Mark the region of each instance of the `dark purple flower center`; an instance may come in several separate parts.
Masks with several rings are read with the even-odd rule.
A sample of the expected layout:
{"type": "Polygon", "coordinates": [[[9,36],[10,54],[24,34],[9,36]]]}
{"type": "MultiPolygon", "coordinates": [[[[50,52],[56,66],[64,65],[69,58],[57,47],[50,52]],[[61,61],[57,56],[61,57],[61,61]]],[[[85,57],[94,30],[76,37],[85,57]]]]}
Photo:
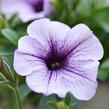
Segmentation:
{"type": "Polygon", "coordinates": [[[43,11],[43,9],[44,1],[42,0],[36,0],[36,3],[30,5],[34,6],[33,7],[35,12],[39,12],[43,11]]]}
{"type": "Polygon", "coordinates": [[[60,58],[55,55],[52,56],[49,56],[46,61],[47,68],[50,70],[57,70],[63,67],[63,60],[62,59],[58,59],[60,58]]]}
{"type": "Polygon", "coordinates": [[[65,57],[66,57],[64,53],[61,51],[56,50],[58,49],[57,46],[57,44],[53,43],[55,44],[52,44],[51,50],[49,54],[47,56],[45,60],[45,62],[47,66],[48,69],[51,70],[57,70],[62,68],[65,64],[65,57]]]}

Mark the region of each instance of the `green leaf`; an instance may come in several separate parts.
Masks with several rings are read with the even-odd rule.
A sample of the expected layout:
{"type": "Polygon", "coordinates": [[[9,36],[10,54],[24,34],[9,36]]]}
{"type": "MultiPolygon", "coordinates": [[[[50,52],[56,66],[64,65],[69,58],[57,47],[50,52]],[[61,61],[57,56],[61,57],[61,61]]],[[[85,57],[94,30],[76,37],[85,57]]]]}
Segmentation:
{"type": "Polygon", "coordinates": [[[0,73],[1,71],[2,75],[4,75],[4,77],[8,80],[9,80],[13,81],[14,80],[14,76],[12,71],[10,67],[4,58],[0,58],[0,73]]]}
{"type": "Polygon", "coordinates": [[[67,93],[65,98],[64,99],[65,104],[70,108],[67,109],[78,109],[79,107],[79,101],[75,98],[74,97],[70,92],[68,93],[67,93]]]}
{"type": "Polygon", "coordinates": [[[1,84],[4,85],[10,85],[9,82],[10,81],[0,81],[0,86],[1,84]]]}
{"type": "Polygon", "coordinates": [[[9,82],[1,72],[0,73],[0,86],[1,84],[4,85],[9,85],[9,82]]]}
{"type": "Polygon", "coordinates": [[[90,16],[91,18],[91,13],[92,13],[97,10],[103,9],[104,8],[109,7],[109,2],[108,4],[106,0],[80,0],[79,4],[77,6],[76,11],[80,14],[85,17],[90,16]]]}
{"type": "Polygon", "coordinates": [[[52,102],[57,103],[56,96],[54,95],[50,95],[52,96],[42,96],[39,103],[39,109],[54,109],[54,107],[50,107],[48,104],[48,102],[52,102]],[[42,104],[43,104],[43,105],[42,106],[42,104]]]}
{"type": "Polygon", "coordinates": [[[17,101],[14,91],[15,90],[11,90],[12,92],[9,96],[10,98],[8,102],[7,108],[5,109],[18,109],[18,108],[17,104],[18,106],[17,101]]]}
{"type": "Polygon", "coordinates": [[[13,14],[9,20],[8,19],[9,25],[13,28],[14,28],[20,24],[21,24],[21,20],[19,18],[16,13],[14,14],[13,14]]]}
{"type": "Polygon", "coordinates": [[[8,52],[0,51],[0,56],[2,56],[13,55],[13,52],[8,52]]]}
{"type": "Polygon", "coordinates": [[[0,72],[0,81],[6,81],[7,80],[5,76],[0,72]]]}
{"type": "Polygon", "coordinates": [[[96,20],[101,27],[105,32],[109,33],[109,20],[108,22],[99,18],[99,19],[96,20]]]}
{"type": "Polygon", "coordinates": [[[64,99],[65,104],[68,105],[69,105],[72,99],[72,95],[69,93],[67,93],[64,99]]]}
{"type": "Polygon", "coordinates": [[[28,85],[24,84],[19,87],[19,91],[21,98],[22,101],[31,91],[27,86],[28,85]]]}
{"type": "MultiPolygon", "coordinates": [[[[15,104],[16,100],[17,99],[14,99],[12,100],[13,97],[15,98],[13,91],[10,87],[7,87],[7,85],[2,84],[4,85],[0,84],[0,98],[2,97],[5,101],[5,106],[2,107],[0,104],[0,109],[16,109],[16,102],[15,104]],[[14,104],[14,108],[13,106],[14,104]],[[13,95],[14,96],[12,96],[12,95],[13,95]]],[[[0,100],[1,102],[1,99],[0,100]]]]}
{"type": "Polygon", "coordinates": [[[106,60],[101,64],[98,76],[98,79],[102,81],[105,81],[109,79],[109,59],[106,60]]]}
{"type": "Polygon", "coordinates": [[[0,29],[5,28],[7,24],[6,20],[5,19],[1,14],[0,17],[0,29]]]}
{"type": "Polygon", "coordinates": [[[75,102],[71,104],[70,104],[68,109],[80,109],[77,107],[79,107],[77,103],[75,102]]]}
{"type": "Polygon", "coordinates": [[[54,109],[57,109],[57,104],[56,103],[52,101],[48,101],[47,105],[48,103],[48,107],[49,106],[54,109]]]}
{"type": "Polygon", "coordinates": [[[18,34],[16,32],[9,28],[4,28],[6,29],[2,29],[1,32],[12,44],[17,45],[18,40],[19,38],[18,39],[18,34]]]}
{"type": "Polygon", "coordinates": [[[105,69],[109,69],[109,59],[105,60],[101,65],[101,68],[105,69]]]}

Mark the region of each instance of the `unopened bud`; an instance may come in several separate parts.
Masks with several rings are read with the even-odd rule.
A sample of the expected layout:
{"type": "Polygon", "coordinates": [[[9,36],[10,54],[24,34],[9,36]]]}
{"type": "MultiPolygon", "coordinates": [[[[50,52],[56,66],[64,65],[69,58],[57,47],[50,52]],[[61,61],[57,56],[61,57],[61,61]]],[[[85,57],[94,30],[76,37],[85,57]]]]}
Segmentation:
{"type": "Polygon", "coordinates": [[[62,101],[58,103],[57,106],[58,108],[56,109],[68,109],[66,105],[63,101],[62,101]]]}
{"type": "Polygon", "coordinates": [[[0,58],[0,73],[2,73],[5,77],[7,80],[13,81],[12,72],[9,66],[3,58],[0,58]]]}

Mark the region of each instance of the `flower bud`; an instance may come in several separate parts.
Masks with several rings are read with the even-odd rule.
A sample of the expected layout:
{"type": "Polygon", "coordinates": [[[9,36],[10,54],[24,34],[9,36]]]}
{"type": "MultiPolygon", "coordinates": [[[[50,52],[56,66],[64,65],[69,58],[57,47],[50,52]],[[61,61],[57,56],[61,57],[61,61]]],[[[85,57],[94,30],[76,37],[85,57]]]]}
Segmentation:
{"type": "Polygon", "coordinates": [[[2,73],[7,80],[13,81],[13,78],[11,69],[7,62],[2,58],[0,58],[0,73],[2,73]]]}
{"type": "Polygon", "coordinates": [[[59,102],[57,105],[57,109],[68,109],[66,105],[63,101],[59,102]]]}

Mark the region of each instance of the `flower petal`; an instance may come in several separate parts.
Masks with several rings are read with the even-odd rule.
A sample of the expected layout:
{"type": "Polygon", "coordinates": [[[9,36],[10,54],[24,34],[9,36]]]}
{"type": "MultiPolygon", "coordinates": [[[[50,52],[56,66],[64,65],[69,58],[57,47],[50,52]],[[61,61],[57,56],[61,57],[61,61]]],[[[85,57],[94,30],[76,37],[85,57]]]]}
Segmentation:
{"type": "Polygon", "coordinates": [[[19,5],[19,4],[18,0],[7,0],[9,1],[5,0],[1,0],[0,3],[0,11],[6,15],[7,18],[8,16],[8,18],[12,16],[13,14],[17,13],[19,5]],[[16,7],[16,5],[17,5],[17,6],[16,7]]]}
{"type": "Polygon", "coordinates": [[[36,40],[28,36],[25,36],[21,38],[20,39],[18,42],[18,50],[21,52],[26,53],[37,57],[41,56],[39,57],[46,57],[46,56],[49,51],[49,46],[44,46],[40,44],[41,43],[36,40]]]}
{"type": "Polygon", "coordinates": [[[64,67],[63,74],[61,72],[61,75],[64,79],[68,85],[68,87],[65,87],[69,89],[75,97],[81,100],[87,100],[91,99],[94,95],[96,91],[97,85],[98,84],[96,80],[97,79],[98,69],[99,62],[97,61],[75,61],[77,62],[74,62],[70,63],[72,62],[66,63],[68,64],[64,67]]]}
{"type": "Polygon", "coordinates": [[[53,22],[48,19],[44,18],[45,19],[41,19],[33,22],[28,26],[27,31],[30,37],[32,37],[36,39],[41,43],[43,44],[41,45],[45,45],[46,44],[50,41],[52,40],[50,39],[54,40],[52,39],[56,40],[60,39],[60,40],[65,38],[65,37],[67,33],[70,29],[67,25],[57,22],[53,22]]]}
{"type": "Polygon", "coordinates": [[[24,22],[32,21],[33,20],[42,18],[46,15],[45,14],[43,11],[38,13],[37,13],[30,9],[30,10],[27,11],[27,10],[20,12],[19,16],[22,20],[24,22]]]}
{"type": "Polygon", "coordinates": [[[71,71],[76,74],[84,77],[89,79],[93,81],[96,81],[98,72],[99,62],[98,61],[86,60],[81,60],[77,61],[76,59],[76,61],[72,60],[69,59],[68,63],[67,61],[65,67],[66,70],[71,71]]]}
{"type": "Polygon", "coordinates": [[[45,65],[43,61],[43,60],[40,59],[35,57],[36,56],[27,55],[29,54],[23,54],[21,51],[20,53],[17,49],[17,51],[15,51],[14,58],[14,68],[19,75],[25,76],[32,73],[34,71],[40,68],[42,68],[42,70],[45,65]]]}
{"type": "Polygon", "coordinates": [[[59,77],[57,73],[59,73],[54,71],[53,70],[52,75],[50,71],[44,70],[42,71],[37,71],[31,74],[26,77],[26,82],[30,89],[34,91],[34,92],[43,93],[44,95],[48,95],[53,94],[53,93],[59,95],[57,96],[64,97],[66,95],[67,91],[65,85],[63,81],[60,81],[61,78],[59,77]]]}
{"type": "Polygon", "coordinates": [[[44,47],[37,41],[28,36],[26,36],[22,37],[19,41],[18,48],[15,52],[14,57],[14,67],[17,73],[24,76],[29,74],[33,72],[35,70],[40,67],[43,67],[44,63],[44,59],[46,56],[48,52],[48,47],[44,47]]]}
{"type": "Polygon", "coordinates": [[[53,10],[52,4],[52,0],[44,0],[44,11],[45,15],[49,15],[53,10]]]}
{"type": "Polygon", "coordinates": [[[28,3],[24,0],[7,0],[9,1],[5,0],[1,0],[0,7],[1,5],[1,7],[0,11],[6,15],[7,19],[9,19],[12,15],[17,14],[20,19],[24,22],[28,22],[28,21],[36,19],[43,18],[45,15],[44,11],[40,12],[38,12],[38,13],[34,11],[33,6],[32,8],[31,4],[28,3]]]}
{"type": "Polygon", "coordinates": [[[70,52],[69,53],[70,56],[76,60],[86,60],[90,59],[95,60],[100,60],[103,56],[103,48],[101,44],[100,43],[100,42],[92,32],[87,26],[83,24],[80,24],[78,25],[71,29],[71,30],[67,35],[67,37],[66,42],[67,40],[69,44],[70,42],[70,48],[72,48],[70,52]]]}
{"type": "Polygon", "coordinates": [[[97,82],[95,78],[97,74],[98,64],[98,62],[86,62],[82,62],[82,64],[85,63],[83,68],[86,69],[87,69],[84,73],[83,75],[83,72],[80,72],[80,74],[72,73],[71,69],[67,68],[70,70],[64,69],[63,69],[56,71],[51,72],[46,70],[40,71],[41,70],[34,72],[26,77],[26,81],[29,88],[35,92],[42,93],[46,95],[55,94],[56,94],[60,97],[65,97],[65,96],[67,92],[71,92],[75,97],[81,100],[87,100],[91,99],[94,95],[96,91],[97,86],[97,82]],[[88,63],[88,67],[87,65],[88,63]],[[89,67],[90,66],[92,67],[89,67]]]}
{"type": "Polygon", "coordinates": [[[85,100],[85,101],[89,100],[95,95],[98,84],[97,82],[90,81],[86,79],[84,79],[80,77],[79,76],[77,81],[76,79],[74,82],[74,84],[78,84],[74,87],[76,88],[71,89],[71,91],[76,98],[80,100],[85,100]]]}

